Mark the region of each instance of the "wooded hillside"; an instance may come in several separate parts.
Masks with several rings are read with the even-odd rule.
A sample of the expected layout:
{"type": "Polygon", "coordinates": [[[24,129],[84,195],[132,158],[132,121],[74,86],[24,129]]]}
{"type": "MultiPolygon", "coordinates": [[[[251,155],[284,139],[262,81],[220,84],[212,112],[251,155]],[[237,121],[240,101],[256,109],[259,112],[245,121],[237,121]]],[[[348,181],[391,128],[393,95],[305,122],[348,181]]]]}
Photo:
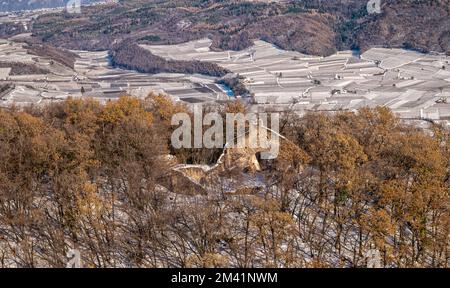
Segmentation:
{"type": "MultiPolygon", "coordinates": [[[[447,267],[449,214],[448,208],[450,151],[449,131],[436,125],[428,132],[403,124],[386,108],[362,109],[358,113],[312,114],[300,119],[290,115],[283,116],[281,133],[290,139],[292,145],[282,146],[279,158],[263,167],[264,190],[236,195],[224,193],[224,182],[211,183],[215,193],[193,196],[199,191],[170,192],[162,180],[176,162],[185,163],[183,159],[196,159],[192,163],[215,164],[210,152],[193,150],[175,151],[169,146],[171,114],[187,110],[161,95],[153,95],[144,102],[127,96],[101,106],[97,101],[72,99],[38,108],[0,110],[0,267],[65,267],[67,250],[74,247],[80,251],[84,267],[364,267],[368,265],[367,253],[371,250],[379,251],[381,265],[387,267],[447,267]]],[[[242,106],[231,103],[224,111],[241,111],[242,106]]],[[[234,171],[227,177],[240,177],[234,171]]]]}

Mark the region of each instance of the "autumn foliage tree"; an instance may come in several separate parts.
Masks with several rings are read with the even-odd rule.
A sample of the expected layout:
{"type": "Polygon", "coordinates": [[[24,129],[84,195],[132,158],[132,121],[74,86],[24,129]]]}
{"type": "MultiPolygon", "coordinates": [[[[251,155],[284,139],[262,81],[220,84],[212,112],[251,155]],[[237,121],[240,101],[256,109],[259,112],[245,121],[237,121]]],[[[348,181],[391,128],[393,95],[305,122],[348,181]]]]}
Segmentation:
{"type": "MultiPolygon", "coordinates": [[[[39,107],[0,109],[0,267],[65,267],[68,249],[79,249],[84,267],[367,267],[372,253],[378,254],[381,267],[448,267],[449,185],[449,130],[443,126],[433,125],[424,130],[403,123],[386,108],[362,109],[355,113],[311,114],[301,117],[291,114],[283,116],[281,133],[284,137],[278,159],[261,161],[262,171],[237,171],[208,178],[209,184],[199,192],[202,182],[183,186],[180,191],[171,191],[165,180],[176,164],[191,164],[214,165],[221,150],[195,149],[177,150],[170,146],[171,118],[175,113],[192,113],[187,106],[172,102],[167,95],[153,94],[143,101],[129,96],[103,103],[90,99],[71,99],[39,107]],[[245,176],[265,185],[240,193],[225,191],[230,181],[240,182],[245,176]]],[[[221,107],[204,107],[204,111],[244,113],[248,107],[239,102],[233,102],[221,107]]]]}

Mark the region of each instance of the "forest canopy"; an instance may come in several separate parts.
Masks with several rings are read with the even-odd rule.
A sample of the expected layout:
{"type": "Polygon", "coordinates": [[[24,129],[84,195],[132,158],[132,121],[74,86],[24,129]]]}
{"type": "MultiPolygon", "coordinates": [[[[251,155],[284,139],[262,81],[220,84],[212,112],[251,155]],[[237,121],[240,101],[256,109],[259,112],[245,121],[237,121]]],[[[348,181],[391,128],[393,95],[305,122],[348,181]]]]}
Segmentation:
{"type": "MultiPolygon", "coordinates": [[[[145,101],[127,96],[104,104],[91,99],[70,99],[40,107],[0,109],[0,267],[65,267],[67,250],[74,247],[80,251],[84,267],[364,267],[368,265],[367,252],[375,249],[379,253],[381,265],[385,267],[447,267],[449,214],[448,208],[449,186],[449,130],[436,125],[425,131],[403,123],[386,108],[362,109],[356,113],[310,114],[302,118],[286,113],[283,117],[281,133],[292,143],[283,147],[278,159],[265,165],[263,172],[265,188],[257,193],[243,193],[236,195],[222,193],[224,182],[210,183],[213,188],[207,195],[199,196],[186,185],[184,193],[174,193],[165,187],[163,179],[175,164],[190,163],[215,164],[209,151],[173,151],[169,144],[171,114],[187,111],[185,106],[173,103],[165,95],[151,95],[145,101]]],[[[231,103],[225,108],[231,111],[244,109],[240,104],[231,103]]]]}

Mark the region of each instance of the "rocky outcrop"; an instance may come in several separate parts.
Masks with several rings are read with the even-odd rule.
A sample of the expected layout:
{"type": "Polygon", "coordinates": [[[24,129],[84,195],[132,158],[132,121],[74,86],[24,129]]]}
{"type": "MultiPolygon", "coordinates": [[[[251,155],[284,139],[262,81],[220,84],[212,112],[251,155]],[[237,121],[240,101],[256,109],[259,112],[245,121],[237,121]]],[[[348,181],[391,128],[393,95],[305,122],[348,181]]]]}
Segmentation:
{"type": "MultiPolygon", "coordinates": [[[[216,194],[219,191],[225,194],[253,194],[258,193],[265,184],[265,179],[263,175],[263,168],[268,166],[260,162],[262,161],[259,156],[263,152],[268,152],[268,149],[258,148],[231,148],[226,146],[222,154],[216,164],[212,166],[204,165],[177,165],[166,175],[163,185],[172,192],[187,195],[204,195],[215,190],[216,194]]],[[[244,135],[245,143],[250,143],[249,134],[244,135]]],[[[280,147],[286,139],[281,138],[280,147]]]]}

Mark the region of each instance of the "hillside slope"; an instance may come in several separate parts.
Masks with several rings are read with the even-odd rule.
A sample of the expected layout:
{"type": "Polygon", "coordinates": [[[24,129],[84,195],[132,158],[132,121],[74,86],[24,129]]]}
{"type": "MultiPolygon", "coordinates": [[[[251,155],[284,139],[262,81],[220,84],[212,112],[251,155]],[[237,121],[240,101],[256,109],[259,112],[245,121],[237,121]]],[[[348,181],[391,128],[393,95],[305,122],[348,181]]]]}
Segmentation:
{"type": "Polygon", "coordinates": [[[396,47],[411,48],[426,52],[429,51],[450,52],[450,1],[395,1],[383,7],[383,13],[372,17],[365,17],[356,29],[354,41],[363,49],[367,49],[375,45],[380,45],[390,47],[396,47]]]}

